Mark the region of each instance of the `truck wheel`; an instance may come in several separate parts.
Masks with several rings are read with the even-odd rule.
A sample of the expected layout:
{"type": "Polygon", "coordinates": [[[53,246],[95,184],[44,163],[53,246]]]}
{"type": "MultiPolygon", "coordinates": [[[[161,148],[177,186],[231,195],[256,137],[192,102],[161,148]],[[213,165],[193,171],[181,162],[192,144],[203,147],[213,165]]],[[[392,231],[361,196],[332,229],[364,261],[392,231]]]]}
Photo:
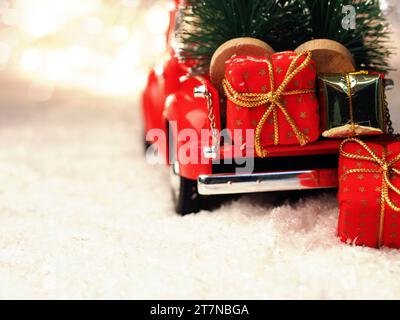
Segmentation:
{"type": "MultiPolygon", "coordinates": [[[[197,213],[201,210],[211,211],[218,208],[227,198],[227,196],[203,196],[198,193],[197,186],[197,181],[180,176],[179,171],[179,164],[175,158],[172,150],[174,150],[173,145],[175,140],[170,138],[169,161],[172,163],[170,173],[170,181],[174,205],[176,213],[183,216],[188,214],[197,213]]],[[[169,137],[173,137],[173,132],[167,123],[167,132],[169,133],[169,137]]]]}
{"type": "Polygon", "coordinates": [[[149,143],[146,139],[146,134],[144,130],[142,134],[142,140],[143,152],[145,155],[148,149],[151,145],[151,143],[149,143]]]}
{"type": "Polygon", "coordinates": [[[235,196],[230,195],[210,196],[204,196],[199,194],[197,188],[197,181],[185,178],[179,175],[179,165],[176,161],[171,167],[171,187],[174,204],[176,213],[183,216],[188,214],[197,213],[201,210],[212,211],[219,208],[223,203],[229,200],[235,199],[235,196]]]}
{"type": "Polygon", "coordinates": [[[177,213],[183,216],[188,214],[200,212],[200,196],[197,191],[197,181],[191,180],[183,177],[179,175],[179,165],[176,161],[171,167],[171,186],[173,199],[176,213],[177,213]]]}

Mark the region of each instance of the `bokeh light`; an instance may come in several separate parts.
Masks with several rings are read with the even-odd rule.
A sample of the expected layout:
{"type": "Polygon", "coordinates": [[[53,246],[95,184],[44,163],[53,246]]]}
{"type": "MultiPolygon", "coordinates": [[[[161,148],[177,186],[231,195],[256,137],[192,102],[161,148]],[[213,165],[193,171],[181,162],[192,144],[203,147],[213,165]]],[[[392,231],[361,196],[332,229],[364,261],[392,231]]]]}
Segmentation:
{"type": "Polygon", "coordinates": [[[53,91],[60,87],[91,91],[97,94],[123,96],[130,95],[144,87],[149,67],[162,56],[165,50],[166,40],[165,33],[167,29],[171,2],[163,0],[56,0],[1,0],[0,5],[0,69],[12,76],[25,78],[32,84],[27,95],[36,101],[44,101],[51,96],[53,91]],[[32,93],[37,90],[37,94],[32,93]]]}
{"type": "Polygon", "coordinates": [[[42,64],[43,58],[42,54],[39,50],[30,48],[24,51],[21,57],[21,67],[23,71],[31,72],[32,71],[39,69],[42,64]]]}
{"type": "Polygon", "coordinates": [[[147,14],[146,20],[146,24],[149,30],[155,34],[159,34],[164,32],[163,31],[167,28],[168,24],[168,19],[169,17],[165,7],[159,6],[154,6],[147,14]]]}
{"type": "Polygon", "coordinates": [[[11,49],[10,47],[7,43],[1,42],[0,43],[0,68],[8,62],[11,53],[11,49]]]}

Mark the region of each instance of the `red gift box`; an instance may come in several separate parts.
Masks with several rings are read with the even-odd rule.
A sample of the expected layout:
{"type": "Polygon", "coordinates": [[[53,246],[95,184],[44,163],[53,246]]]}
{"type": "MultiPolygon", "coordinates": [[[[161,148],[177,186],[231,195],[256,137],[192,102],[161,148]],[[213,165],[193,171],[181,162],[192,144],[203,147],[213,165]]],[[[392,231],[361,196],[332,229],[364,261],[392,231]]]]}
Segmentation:
{"type": "MultiPolygon", "coordinates": [[[[240,136],[245,137],[245,129],[255,129],[255,146],[257,155],[262,158],[268,154],[263,147],[271,145],[293,145],[298,144],[302,145],[317,140],[320,134],[319,112],[318,103],[315,93],[316,67],[310,52],[303,52],[298,54],[294,52],[283,52],[274,54],[268,58],[264,57],[236,56],[227,61],[226,72],[224,83],[225,92],[228,98],[227,109],[227,127],[232,133],[234,129],[242,131],[240,136]]],[[[235,143],[241,145],[246,141],[234,141],[235,143]]]]}
{"type": "Polygon", "coordinates": [[[344,140],[340,148],[339,175],[340,179],[339,188],[339,207],[340,211],[338,227],[338,234],[343,242],[350,242],[354,244],[376,248],[383,246],[400,249],[400,143],[393,143],[386,146],[372,143],[365,143],[355,138],[344,140]]]}

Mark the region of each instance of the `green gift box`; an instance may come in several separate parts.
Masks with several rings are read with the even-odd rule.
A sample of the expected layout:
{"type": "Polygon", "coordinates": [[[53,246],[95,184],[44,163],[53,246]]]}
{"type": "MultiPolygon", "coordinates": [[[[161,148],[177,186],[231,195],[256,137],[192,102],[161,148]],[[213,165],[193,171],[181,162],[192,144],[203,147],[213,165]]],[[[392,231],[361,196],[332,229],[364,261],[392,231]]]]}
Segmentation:
{"type": "Polygon", "coordinates": [[[330,138],[340,138],[358,136],[363,136],[380,135],[385,133],[385,103],[383,79],[383,74],[370,73],[366,71],[362,71],[344,74],[322,74],[318,76],[319,96],[321,115],[321,129],[323,137],[330,138]]]}

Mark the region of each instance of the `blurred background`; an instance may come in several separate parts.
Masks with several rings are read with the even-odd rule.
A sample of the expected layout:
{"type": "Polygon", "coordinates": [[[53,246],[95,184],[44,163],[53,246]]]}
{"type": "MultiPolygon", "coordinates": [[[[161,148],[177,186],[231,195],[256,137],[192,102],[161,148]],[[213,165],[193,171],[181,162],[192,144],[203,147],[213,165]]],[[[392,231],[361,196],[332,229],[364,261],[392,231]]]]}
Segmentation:
{"type": "MultiPolygon", "coordinates": [[[[3,87],[0,92],[0,97],[12,98],[9,92],[14,90],[19,97],[23,96],[28,101],[41,102],[50,101],[59,88],[70,88],[103,96],[132,96],[144,87],[149,67],[160,58],[165,48],[165,30],[168,24],[168,9],[172,4],[167,0],[11,0],[0,0],[0,80],[3,87]],[[21,88],[20,83],[26,84],[21,88]]],[[[393,47],[399,43],[400,23],[400,7],[395,0],[386,0],[381,3],[393,25],[393,47]]],[[[395,99],[392,91],[389,96],[396,125],[400,125],[400,117],[394,109],[395,99]]],[[[396,69],[400,66],[398,55],[394,55],[392,61],[392,67],[396,69]]],[[[391,77],[400,81],[398,73],[393,73],[391,77]]],[[[1,99],[4,104],[8,100],[1,99]]]]}
{"type": "MultiPolygon", "coordinates": [[[[131,95],[141,89],[145,83],[149,65],[158,59],[165,48],[165,30],[168,24],[168,1],[139,0],[0,0],[0,75],[3,80],[9,77],[30,82],[26,92],[19,92],[28,99],[43,101],[51,99],[56,89],[66,87],[93,92],[100,95],[116,96],[131,95]]],[[[5,93],[1,90],[0,95],[5,93]]]]}

